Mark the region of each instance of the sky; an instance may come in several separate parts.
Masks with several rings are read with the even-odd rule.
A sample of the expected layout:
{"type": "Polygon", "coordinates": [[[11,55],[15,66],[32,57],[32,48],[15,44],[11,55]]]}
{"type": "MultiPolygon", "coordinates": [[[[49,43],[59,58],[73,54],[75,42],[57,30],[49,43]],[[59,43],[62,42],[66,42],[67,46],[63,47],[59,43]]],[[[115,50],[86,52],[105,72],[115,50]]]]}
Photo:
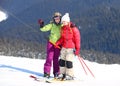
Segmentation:
{"type": "MultiPolygon", "coordinates": [[[[87,61],[89,60],[84,60],[85,64],[88,66],[92,73],[94,74],[95,78],[91,75],[91,73],[87,70],[85,65],[84,66],[87,73],[87,75],[86,76],[85,72],[82,67],[80,62],[76,56],[74,59],[74,73],[76,78],[79,79],[80,79],[80,81],[72,82],[66,82],[52,83],[38,82],[29,77],[31,75],[37,76],[38,77],[42,77],[43,75],[43,67],[45,60],[35,59],[26,58],[20,57],[4,56],[0,56],[0,86],[42,86],[40,85],[49,86],[47,85],[52,86],[86,86],[120,86],[120,65],[118,64],[100,64],[93,62],[87,61]]],[[[52,72],[52,68],[51,71],[51,76],[53,76],[52,72]]]]}
{"type": "Polygon", "coordinates": [[[7,19],[8,15],[4,12],[0,10],[0,22],[2,22],[2,21],[7,19]]]}

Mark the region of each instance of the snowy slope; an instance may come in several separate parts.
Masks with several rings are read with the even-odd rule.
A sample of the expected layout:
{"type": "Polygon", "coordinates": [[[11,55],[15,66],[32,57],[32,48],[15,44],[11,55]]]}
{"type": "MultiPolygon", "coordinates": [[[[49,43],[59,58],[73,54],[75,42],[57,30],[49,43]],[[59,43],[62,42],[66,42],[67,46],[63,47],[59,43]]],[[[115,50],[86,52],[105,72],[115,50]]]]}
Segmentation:
{"type": "MultiPolygon", "coordinates": [[[[95,76],[95,78],[93,78],[91,74],[87,70],[88,74],[89,75],[86,75],[78,59],[76,58],[75,57],[74,64],[74,69],[75,75],[76,77],[81,79],[81,81],[79,82],[75,82],[57,83],[46,83],[34,81],[33,79],[29,78],[29,75],[37,75],[42,76],[43,72],[43,65],[45,60],[32,59],[26,58],[15,57],[5,56],[0,56],[0,86],[42,86],[40,85],[49,86],[47,85],[52,86],[74,86],[72,85],[77,86],[120,86],[120,73],[119,75],[120,69],[120,65],[116,64],[109,65],[101,64],[96,63],[87,61],[85,59],[85,62],[88,66],[95,76]]],[[[51,72],[51,76],[53,76],[52,74],[52,70],[51,72]]]]}

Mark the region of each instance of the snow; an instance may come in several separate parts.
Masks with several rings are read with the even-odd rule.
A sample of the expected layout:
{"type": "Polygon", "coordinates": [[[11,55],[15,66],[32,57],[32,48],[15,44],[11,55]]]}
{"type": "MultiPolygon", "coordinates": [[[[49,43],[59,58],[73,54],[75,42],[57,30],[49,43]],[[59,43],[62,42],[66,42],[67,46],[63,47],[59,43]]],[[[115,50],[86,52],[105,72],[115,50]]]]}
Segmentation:
{"type": "Polygon", "coordinates": [[[2,22],[2,21],[7,19],[8,15],[4,12],[0,10],[0,22],[2,22]]]}
{"type": "MultiPolygon", "coordinates": [[[[74,86],[72,85],[79,86],[120,86],[120,65],[118,64],[109,64],[111,65],[104,64],[100,64],[93,62],[92,62],[85,60],[84,61],[92,72],[94,74],[95,78],[93,77],[89,71],[87,71],[88,74],[86,75],[82,67],[80,62],[77,57],[75,57],[74,64],[74,70],[75,76],[81,80],[82,81],[77,82],[73,82],[59,83],[47,83],[34,81],[33,79],[28,76],[33,75],[35,75],[41,77],[42,77],[43,71],[43,67],[45,60],[36,59],[24,58],[20,57],[4,56],[0,56],[0,86],[42,86],[40,85],[49,86],[47,85],[52,86],[74,86]]],[[[51,71],[51,76],[53,76],[52,72],[52,68],[51,71]]]]}

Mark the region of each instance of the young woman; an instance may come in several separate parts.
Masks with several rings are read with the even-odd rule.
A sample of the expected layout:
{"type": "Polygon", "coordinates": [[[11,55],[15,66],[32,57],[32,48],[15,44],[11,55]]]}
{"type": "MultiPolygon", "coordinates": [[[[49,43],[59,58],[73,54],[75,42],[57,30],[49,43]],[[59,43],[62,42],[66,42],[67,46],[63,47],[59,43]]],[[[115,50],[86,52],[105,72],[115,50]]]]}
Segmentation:
{"type": "Polygon", "coordinates": [[[68,13],[67,13],[62,17],[61,21],[63,25],[61,29],[61,38],[57,41],[56,46],[62,45],[62,49],[61,50],[59,63],[60,67],[60,74],[58,78],[69,80],[73,80],[74,79],[73,64],[74,55],[78,55],[80,50],[80,33],[78,29],[74,24],[70,22],[70,18],[68,13]],[[75,49],[75,53],[74,51],[75,49]]]}
{"type": "Polygon", "coordinates": [[[58,61],[60,53],[60,49],[55,47],[56,46],[54,46],[56,42],[60,37],[61,22],[61,13],[57,12],[55,12],[53,16],[53,22],[48,24],[44,26],[44,22],[41,20],[39,20],[40,26],[41,27],[40,30],[44,32],[49,31],[50,31],[50,34],[49,39],[47,45],[47,49],[46,47],[47,53],[46,60],[44,66],[44,77],[50,78],[48,77],[50,77],[50,73],[52,65],[52,60],[53,62],[53,71],[54,77],[57,77],[59,73],[59,61],[58,61]]]}

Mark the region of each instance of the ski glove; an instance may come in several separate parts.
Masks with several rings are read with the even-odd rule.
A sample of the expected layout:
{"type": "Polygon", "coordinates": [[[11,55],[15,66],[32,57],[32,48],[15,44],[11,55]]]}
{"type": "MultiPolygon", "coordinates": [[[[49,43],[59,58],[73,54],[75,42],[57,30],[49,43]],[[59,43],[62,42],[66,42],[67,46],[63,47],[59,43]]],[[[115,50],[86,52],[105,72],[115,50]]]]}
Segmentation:
{"type": "Polygon", "coordinates": [[[77,55],[79,55],[79,51],[76,50],[75,53],[75,55],[79,56],[77,55]]]}
{"type": "Polygon", "coordinates": [[[55,49],[56,48],[62,49],[61,48],[57,42],[55,45],[55,49]]]}
{"type": "Polygon", "coordinates": [[[55,48],[57,48],[61,49],[60,46],[56,45],[55,44],[55,48]]]}
{"type": "Polygon", "coordinates": [[[40,26],[41,29],[44,25],[44,22],[41,18],[40,20],[39,18],[38,23],[40,26]]]}
{"type": "Polygon", "coordinates": [[[73,22],[70,22],[70,27],[72,28],[76,26],[73,22]]]}

